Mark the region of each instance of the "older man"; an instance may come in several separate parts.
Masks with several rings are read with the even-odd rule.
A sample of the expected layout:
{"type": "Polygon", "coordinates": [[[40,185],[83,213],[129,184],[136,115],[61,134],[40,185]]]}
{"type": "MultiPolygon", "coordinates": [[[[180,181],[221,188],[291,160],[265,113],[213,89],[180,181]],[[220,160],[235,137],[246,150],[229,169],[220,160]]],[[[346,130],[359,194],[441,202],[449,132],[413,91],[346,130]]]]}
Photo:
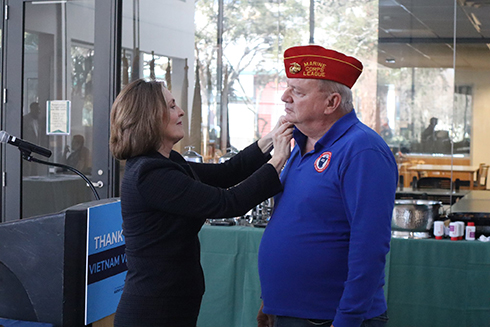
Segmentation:
{"type": "Polygon", "coordinates": [[[357,59],[319,46],[311,45],[290,48],[285,51],[284,60],[288,83],[282,99],[285,103],[286,119],[295,125],[295,147],[281,177],[284,189],[276,198],[274,212],[264,233],[259,252],[259,272],[261,283],[263,305],[257,317],[259,327],[273,327],[334,326],[339,327],[382,326],[387,322],[387,307],[383,292],[385,257],[389,250],[391,231],[391,221],[398,175],[396,162],[389,148],[379,135],[359,121],[353,108],[351,88],[361,73],[363,66],[357,59]]]}

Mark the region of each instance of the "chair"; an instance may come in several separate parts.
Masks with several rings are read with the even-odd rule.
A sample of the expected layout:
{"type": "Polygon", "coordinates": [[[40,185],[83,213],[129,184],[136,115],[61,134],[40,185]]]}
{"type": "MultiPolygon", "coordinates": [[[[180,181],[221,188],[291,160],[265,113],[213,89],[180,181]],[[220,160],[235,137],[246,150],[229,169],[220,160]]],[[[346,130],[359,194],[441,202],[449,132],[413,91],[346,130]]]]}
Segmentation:
{"type": "MultiPolygon", "coordinates": [[[[473,183],[473,189],[476,190],[486,190],[486,188],[488,173],[489,165],[485,165],[485,163],[480,163],[478,172],[477,173],[476,179],[473,183]]],[[[470,181],[464,180],[462,181],[458,181],[457,189],[458,188],[462,186],[466,189],[470,187],[470,181]]]]}
{"type": "Polygon", "coordinates": [[[451,179],[447,177],[423,177],[417,180],[417,189],[450,189],[451,187],[451,179]]]}
{"type": "Polygon", "coordinates": [[[409,183],[410,179],[411,181],[412,175],[414,173],[411,173],[406,169],[411,166],[410,163],[402,163],[398,165],[399,171],[399,187],[401,188],[410,186],[408,185],[410,184],[405,185],[405,183],[409,183]]]}
{"type": "Polygon", "coordinates": [[[477,178],[474,185],[474,189],[479,190],[486,190],[487,181],[489,165],[480,165],[479,170],[477,174],[477,178]]]}

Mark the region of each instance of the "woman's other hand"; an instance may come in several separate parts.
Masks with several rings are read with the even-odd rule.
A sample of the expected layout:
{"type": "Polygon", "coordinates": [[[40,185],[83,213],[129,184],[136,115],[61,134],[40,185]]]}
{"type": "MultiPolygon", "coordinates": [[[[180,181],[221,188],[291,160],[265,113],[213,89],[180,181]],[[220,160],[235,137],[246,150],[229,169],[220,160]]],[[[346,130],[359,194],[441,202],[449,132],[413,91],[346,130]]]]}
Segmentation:
{"type": "Polygon", "coordinates": [[[284,124],[290,124],[286,121],[285,116],[281,116],[276,124],[276,125],[268,134],[263,137],[258,141],[258,145],[264,154],[268,153],[272,150],[273,146],[273,139],[274,135],[278,133],[279,128],[284,124]]]}
{"type": "Polygon", "coordinates": [[[279,174],[289,157],[291,153],[291,141],[293,134],[293,129],[294,125],[288,122],[283,122],[277,129],[272,136],[273,140],[274,152],[273,157],[269,161],[276,169],[279,174]]]}

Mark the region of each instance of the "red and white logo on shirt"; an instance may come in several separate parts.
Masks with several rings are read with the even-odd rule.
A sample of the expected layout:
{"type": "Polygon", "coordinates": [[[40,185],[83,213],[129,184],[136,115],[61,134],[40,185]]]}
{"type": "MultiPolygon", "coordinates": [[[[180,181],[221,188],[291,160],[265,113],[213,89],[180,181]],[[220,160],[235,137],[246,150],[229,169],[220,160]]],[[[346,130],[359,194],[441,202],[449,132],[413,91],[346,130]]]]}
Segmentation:
{"type": "Polygon", "coordinates": [[[332,155],[331,152],[324,152],[317,158],[314,164],[314,167],[316,171],[320,173],[324,171],[328,166],[330,162],[331,156],[332,155]]]}

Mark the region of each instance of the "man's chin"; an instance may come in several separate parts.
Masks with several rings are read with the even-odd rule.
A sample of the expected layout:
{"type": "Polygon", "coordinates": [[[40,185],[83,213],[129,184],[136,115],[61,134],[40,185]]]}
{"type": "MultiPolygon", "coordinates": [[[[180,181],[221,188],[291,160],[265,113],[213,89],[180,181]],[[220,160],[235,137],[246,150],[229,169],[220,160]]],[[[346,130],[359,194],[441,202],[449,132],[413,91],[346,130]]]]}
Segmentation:
{"type": "Polygon", "coordinates": [[[284,117],[286,121],[290,123],[295,124],[295,120],[293,116],[288,113],[286,113],[286,115],[284,117]]]}

